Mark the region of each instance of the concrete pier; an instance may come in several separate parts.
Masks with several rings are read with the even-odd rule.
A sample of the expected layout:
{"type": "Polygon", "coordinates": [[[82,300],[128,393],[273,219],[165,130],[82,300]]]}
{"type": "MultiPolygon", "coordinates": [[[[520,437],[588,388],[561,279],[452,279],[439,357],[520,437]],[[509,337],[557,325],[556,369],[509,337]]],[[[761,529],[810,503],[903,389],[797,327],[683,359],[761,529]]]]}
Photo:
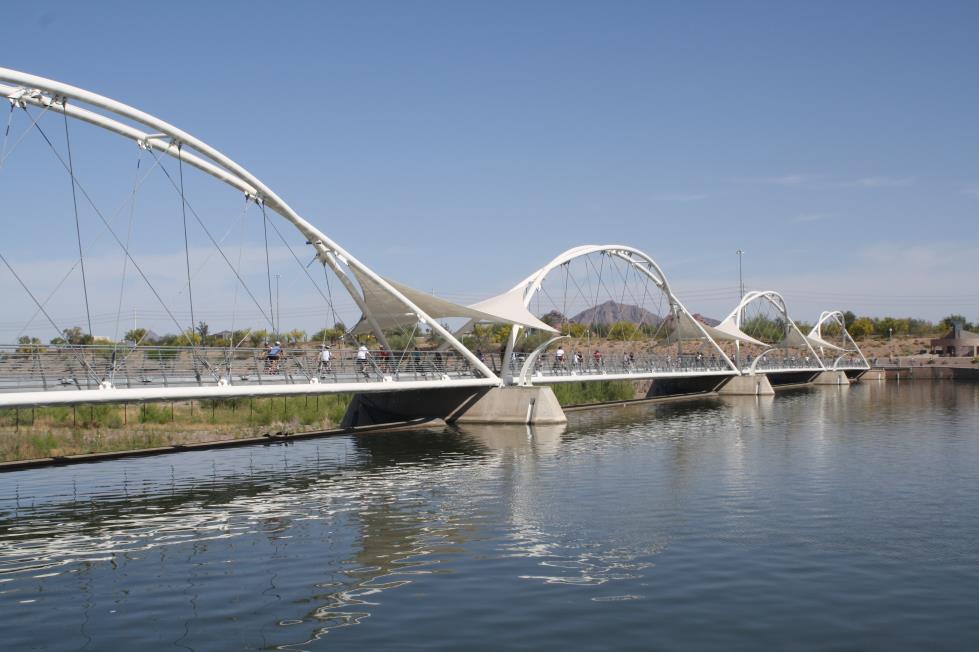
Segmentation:
{"type": "Polygon", "coordinates": [[[815,385],[829,385],[838,386],[851,384],[845,372],[841,371],[826,370],[820,373],[811,383],[815,385]]]}
{"type": "Polygon", "coordinates": [[[431,390],[423,392],[397,392],[374,394],[362,394],[354,397],[343,420],[343,427],[370,425],[415,418],[439,418],[449,423],[493,423],[541,425],[566,423],[567,419],[555,395],[550,387],[523,387],[509,386],[484,389],[461,389],[431,390]]]}
{"type": "Polygon", "coordinates": [[[766,375],[762,374],[738,376],[733,377],[716,391],[720,396],[770,396],[776,394],[766,375]]]}

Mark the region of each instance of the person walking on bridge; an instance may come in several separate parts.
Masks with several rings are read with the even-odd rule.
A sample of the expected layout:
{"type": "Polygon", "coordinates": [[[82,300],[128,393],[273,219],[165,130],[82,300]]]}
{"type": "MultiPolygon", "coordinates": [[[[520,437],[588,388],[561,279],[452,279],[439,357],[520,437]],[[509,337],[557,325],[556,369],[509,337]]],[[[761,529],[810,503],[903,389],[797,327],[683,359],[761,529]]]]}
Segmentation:
{"type": "Polygon", "coordinates": [[[332,354],[329,345],[322,345],[319,355],[318,367],[317,371],[318,375],[322,376],[332,371],[331,366],[331,362],[332,354]]]}
{"type": "Polygon", "coordinates": [[[368,362],[368,350],[365,345],[361,344],[356,353],[356,359],[357,371],[367,379],[369,379],[369,374],[367,370],[368,362]]]}

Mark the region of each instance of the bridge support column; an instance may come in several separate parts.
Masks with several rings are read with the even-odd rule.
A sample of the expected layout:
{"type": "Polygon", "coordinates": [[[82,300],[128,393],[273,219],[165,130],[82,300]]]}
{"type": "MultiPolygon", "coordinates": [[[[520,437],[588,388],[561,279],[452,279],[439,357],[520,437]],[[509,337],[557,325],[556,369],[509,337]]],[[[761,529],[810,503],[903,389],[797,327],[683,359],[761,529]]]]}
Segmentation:
{"type": "Polygon", "coordinates": [[[827,370],[820,373],[811,383],[815,385],[832,385],[836,386],[843,385],[849,385],[850,381],[844,371],[827,370]]]}
{"type": "Polygon", "coordinates": [[[762,374],[755,375],[733,376],[722,386],[717,391],[718,394],[724,396],[736,396],[740,395],[757,396],[768,396],[776,394],[766,375],[762,374]]]}
{"type": "Polygon", "coordinates": [[[421,418],[440,419],[450,423],[498,423],[543,425],[566,423],[567,419],[551,388],[508,386],[485,389],[454,389],[398,392],[356,395],[350,405],[342,423],[342,427],[382,424],[421,418]]]}

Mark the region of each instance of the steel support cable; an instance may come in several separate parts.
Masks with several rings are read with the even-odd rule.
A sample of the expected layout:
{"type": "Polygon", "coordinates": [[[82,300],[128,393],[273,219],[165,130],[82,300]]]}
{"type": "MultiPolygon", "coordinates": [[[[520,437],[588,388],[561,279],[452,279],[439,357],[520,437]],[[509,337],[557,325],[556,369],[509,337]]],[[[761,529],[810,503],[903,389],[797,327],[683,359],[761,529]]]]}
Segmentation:
{"type": "Polygon", "coordinates": [[[263,221],[263,228],[265,248],[266,267],[268,288],[269,302],[273,335],[277,333],[275,319],[275,314],[272,296],[272,290],[270,264],[269,246],[268,241],[268,219],[264,202],[261,202],[261,206],[263,221]]]}
{"type": "MultiPolygon", "coordinates": [[[[131,246],[132,235],[133,231],[135,213],[136,195],[138,187],[141,159],[141,150],[138,150],[134,183],[131,195],[129,218],[126,241],[127,249],[131,246]]],[[[128,268],[128,258],[124,255],[123,260],[118,305],[117,303],[116,323],[114,333],[114,340],[118,343],[119,328],[119,324],[121,320],[121,314],[124,297],[125,285],[128,268]]]]}
{"type": "MultiPolygon", "coordinates": [[[[338,323],[336,310],[333,301],[331,284],[329,280],[329,273],[330,273],[325,264],[322,264],[327,289],[328,297],[328,304],[329,304],[333,319],[333,328],[335,329],[337,323],[338,323]]],[[[324,328],[324,336],[323,341],[325,345],[326,333],[325,335],[326,328],[324,328]]]]}
{"type": "Polygon", "coordinates": [[[586,294],[577,281],[573,274],[571,276],[571,281],[574,285],[578,294],[582,300],[585,309],[589,308],[588,307],[590,291],[586,294]]]}
{"type": "MultiPolygon", "coordinates": [[[[632,269],[632,264],[630,261],[630,267],[628,267],[625,275],[613,264],[612,266],[623,280],[622,304],[624,302],[627,289],[631,300],[636,301],[636,295],[631,290],[628,285],[628,271],[632,269]]],[[[642,301],[638,305],[639,308],[645,311],[643,304],[645,297],[645,292],[642,301]]],[[[648,287],[649,278],[645,276],[647,284],[643,287],[648,287]]]]}
{"type": "Polygon", "coordinates": [[[191,332],[189,338],[189,343],[193,346],[197,323],[195,319],[190,264],[189,243],[186,214],[186,204],[184,188],[182,153],[182,143],[177,142],[177,154],[179,178],[180,183],[179,185],[182,215],[184,244],[185,244],[185,259],[191,322],[191,332]]]}
{"type": "Polygon", "coordinates": [[[68,170],[70,175],[76,235],[83,288],[83,294],[85,303],[88,332],[89,336],[93,336],[86,273],[80,229],[80,223],[78,207],[75,176],[73,168],[73,159],[69,131],[67,113],[63,113],[64,119],[65,135],[68,163],[68,170]]]}
{"type": "Polygon", "coordinates": [[[562,322],[566,324],[570,322],[567,314],[568,284],[569,269],[570,261],[569,261],[564,264],[565,271],[564,290],[562,313],[562,322]]]}
{"type": "MultiPolygon", "coordinates": [[[[233,222],[220,241],[215,239],[192,204],[184,198],[184,203],[210,241],[232,271],[243,288],[259,310],[263,318],[274,328],[274,324],[248,286],[222,249],[221,244],[227,239],[234,227],[233,222]]],[[[160,168],[169,181],[175,192],[178,192],[178,185],[164,165],[156,152],[151,150],[151,152],[156,158],[160,168]]],[[[196,276],[203,268],[202,264],[192,276],[196,276]]]]}
{"type": "Polygon", "coordinates": [[[48,104],[36,117],[30,116],[25,103],[22,107],[27,115],[32,119],[31,123],[21,134],[14,143],[12,147],[7,151],[3,158],[0,158],[0,168],[2,168],[5,163],[32,130],[37,125],[40,118],[44,116],[46,112],[50,109],[51,104],[48,104]]]}
{"type": "MultiPolygon", "coordinates": [[[[589,256],[586,256],[586,262],[592,266],[597,272],[597,282],[596,293],[593,305],[597,305],[600,292],[603,286],[602,277],[602,272],[604,269],[605,256],[600,251],[601,261],[601,269],[597,269],[594,263],[589,256]]],[[[611,292],[609,292],[609,293],[611,297],[611,292]]]]}
{"type": "MultiPolygon", "coordinates": [[[[231,337],[229,338],[228,367],[228,377],[229,383],[231,376],[231,362],[234,352],[240,345],[235,346],[235,329],[237,314],[237,304],[239,288],[236,283],[234,291],[231,324],[231,337]]],[[[246,194],[238,226],[240,230],[238,256],[235,269],[236,275],[240,275],[241,262],[243,251],[245,236],[245,224],[249,202],[249,198],[246,194]]],[[[244,342],[244,336],[241,341],[244,342]]]]}
{"type": "MultiPolygon", "coordinates": [[[[119,366],[121,366],[129,356],[129,353],[117,364],[116,358],[119,339],[119,326],[121,319],[122,304],[123,304],[128,264],[128,260],[124,254],[120,283],[119,300],[117,306],[116,320],[113,339],[114,343],[112,357],[112,369],[110,375],[110,382],[114,382],[115,374],[119,366]]],[[[141,158],[141,149],[137,148],[137,159],[130,205],[129,221],[128,225],[126,243],[127,248],[131,247],[131,243],[135,213],[136,193],[139,183],[139,177],[141,158]]],[[[137,339],[134,331],[134,348],[139,345],[145,334],[137,339]]]]}
{"type": "MultiPolygon", "coordinates": [[[[79,182],[76,177],[75,182],[82,195],[102,222],[119,247],[123,249],[132,264],[171,320],[177,326],[178,330],[184,330],[147,276],[111,226],[109,222],[94,202],[84,185],[79,182]]],[[[38,130],[54,154],[65,168],[68,169],[67,164],[40,126],[36,125],[38,130]]]]}
{"type": "MultiPolygon", "coordinates": [[[[337,313],[335,309],[335,304],[333,298],[331,284],[329,278],[330,274],[330,270],[327,269],[327,265],[323,263],[324,275],[327,287],[328,297],[328,301],[333,318],[334,330],[339,322],[337,313]]],[[[341,335],[341,341],[345,338],[349,338],[352,342],[356,341],[353,335],[348,332],[344,324],[344,331],[341,335]]],[[[325,342],[325,331],[324,333],[324,344],[325,342]]],[[[417,321],[415,326],[417,329],[417,321]]]]}
{"type": "MultiPolygon", "coordinates": [[[[308,269],[308,265],[303,265],[297,254],[278,229],[274,222],[270,222],[271,226],[280,240],[286,247],[296,262],[303,271],[305,275],[323,299],[329,304],[332,310],[332,300],[325,295],[320,287],[313,278],[308,269]]],[[[313,258],[314,262],[318,256],[313,258]]]]}
{"type": "MultiPolygon", "coordinates": [[[[11,273],[23,289],[41,311],[55,331],[63,336],[64,332],[41,305],[35,296],[21,278],[1,251],[0,253],[0,259],[11,273]]],[[[78,353],[71,343],[68,343],[68,349],[73,352],[91,377],[96,383],[100,383],[101,380],[92,368],[85,360],[83,356],[78,353]]]]}
{"type": "MultiPolygon", "coordinates": [[[[79,265],[79,261],[76,259],[68,270],[45,299],[42,303],[45,307],[59,290],[79,265]]],[[[36,317],[41,313],[36,308],[34,313],[23,326],[17,337],[22,336],[31,325],[36,317]]],[[[86,245],[90,248],[95,246],[107,232],[105,227],[103,226],[92,240],[86,245]]],[[[127,198],[116,209],[109,220],[110,225],[115,220],[131,199],[127,198]]],[[[139,188],[143,185],[150,175],[155,170],[156,164],[150,170],[145,173],[139,183],[139,188]]],[[[96,319],[100,316],[96,314],[96,319]]]]}
{"type": "Polygon", "coordinates": [[[1,169],[6,158],[6,148],[9,137],[14,112],[16,107],[15,103],[11,101],[10,108],[6,125],[2,147],[0,147],[0,167],[1,169]]]}
{"type": "MultiPolygon", "coordinates": [[[[605,257],[608,254],[603,254],[601,269],[596,269],[598,272],[598,286],[596,289],[596,304],[597,306],[598,297],[603,286],[610,298],[614,298],[614,295],[609,287],[604,283],[603,278],[605,257]]],[[[595,267],[593,262],[589,261],[594,269],[595,267]]]]}

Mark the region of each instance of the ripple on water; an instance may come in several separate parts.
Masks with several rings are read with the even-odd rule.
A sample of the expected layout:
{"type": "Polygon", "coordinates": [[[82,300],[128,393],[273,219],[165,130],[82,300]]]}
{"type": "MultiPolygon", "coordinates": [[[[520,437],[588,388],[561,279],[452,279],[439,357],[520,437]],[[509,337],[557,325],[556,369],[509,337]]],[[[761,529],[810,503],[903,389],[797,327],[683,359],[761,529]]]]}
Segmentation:
{"type": "Polygon", "coordinates": [[[846,391],[804,391],[763,401],[718,400],[576,413],[567,429],[528,434],[524,426],[348,437],[12,473],[0,476],[0,595],[6,646],[15,649],[241,648],[325,649],[326,645],[371,648],[556,648],[891,649],[979,647],[979,622],[972,611],[979,602],[979,494],[979,402],[974,385],[853,386],[846,391]]]}

